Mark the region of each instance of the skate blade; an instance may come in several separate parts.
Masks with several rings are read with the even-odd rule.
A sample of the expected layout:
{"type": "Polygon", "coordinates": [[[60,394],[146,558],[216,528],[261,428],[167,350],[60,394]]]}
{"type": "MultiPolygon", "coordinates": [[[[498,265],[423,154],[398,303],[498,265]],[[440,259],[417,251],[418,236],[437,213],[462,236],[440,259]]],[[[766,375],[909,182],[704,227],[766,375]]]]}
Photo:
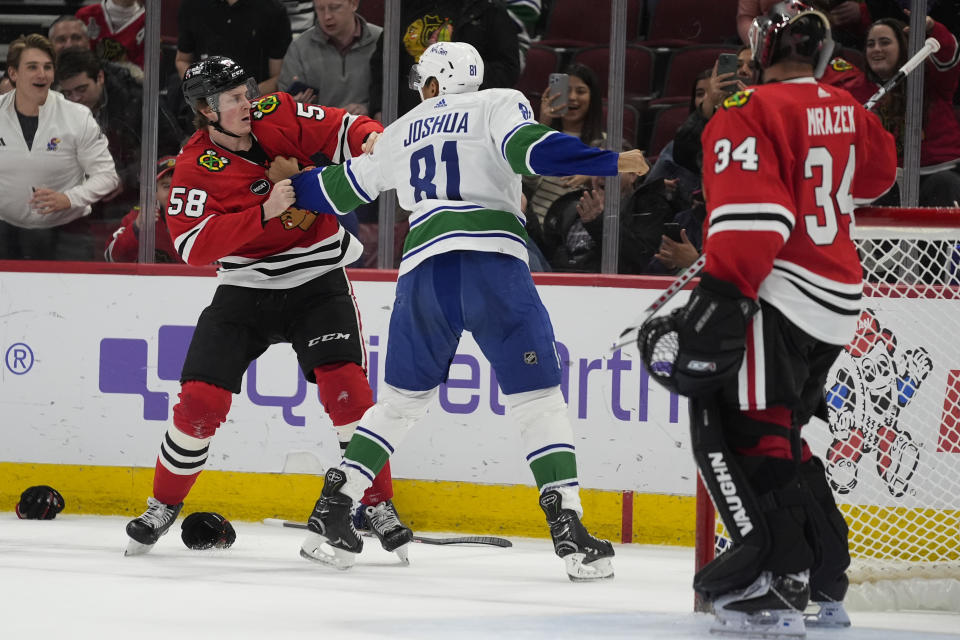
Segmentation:
{"type": "Polygon", "coordinates": [[[140,543],[132,539],[129,539],[127,547],[124,552],[124,556],[134,556],[143,555],[149,552],[153,548],[154,544],[148,544],[150,545],[140,543]]]}
{"type": "Polygon", "coordinates": [[[408,566],[410,564],[408,551],[409,549],[409,543],[400,546],[393,551],[398,557],[403,565],[408,566]]]}
{"type": "Polygon", "coordinates": [[[842,602],[811,602],[804,614],[804,621],[806,626],[814,628],[843,628],[851,626],[851,622],[842,602]]]}
{"type": "Polygon", "coordinates": [[[604,579],[609,579],[614,577],[614,573],[612,563],[609,558],[601,558],[591,563],[584,563],[585,554],[581,553],[575,553],[567,555],[563,558],[565,563],[567,573],[570,580],[576,582],[586,582],[604,579]]]}
{"type": "Polygon", "coordinates": [[[355,564],[357,554],[331,546],[326,538],[318,534],[311,532],[301,545],[300,556],[306,559],[339,570],[348,570],[355,564]]]}
{"type": "Polygon", "coordinates": [[[715,622],[710,629],[711,633],[725,635],[735,635],[739,637],[760,638],[787,638],[792,639],[806,637],[803,615],[800,611],[779,610],[775,611],[749,614],[744,612],[721,610],[716,616],[715,622]]]}

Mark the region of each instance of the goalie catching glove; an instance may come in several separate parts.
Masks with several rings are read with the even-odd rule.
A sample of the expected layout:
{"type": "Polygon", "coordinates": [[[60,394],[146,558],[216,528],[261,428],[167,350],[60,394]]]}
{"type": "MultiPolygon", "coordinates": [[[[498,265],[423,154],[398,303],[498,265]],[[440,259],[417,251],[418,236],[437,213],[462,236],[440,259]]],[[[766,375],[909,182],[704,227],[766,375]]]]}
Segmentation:
{"type": "Polygon", "coordinates": [[[638,345],[643,363],[652,378],[672,392],[689,397],[699,397],[717,390],[737,373],[744,353],[747,323],[759,308],[755,301],[743,296],[734,284],[704,274],[685,307],[673,311],[669,315],[651,318],[644,322],[638,334],[638,345]]]}
{"type": "Polygon", "coordinates": [[[65,502],[61,494],[50,486],[41,485],[30,487],[23,492],[20,499],[15,508],[18,518],[25,519],[52,520],[64,508],[65,502]]]}
{"type": "Polygon", "coordinates": [[[213,548],[228,548],[236,541],[236,533],[230,522],[220,514],[209,512],[197,512],[191,514],[184,519],[181,526],[181,537],[184,543],[189,549],[202,550],[213,548]]]}

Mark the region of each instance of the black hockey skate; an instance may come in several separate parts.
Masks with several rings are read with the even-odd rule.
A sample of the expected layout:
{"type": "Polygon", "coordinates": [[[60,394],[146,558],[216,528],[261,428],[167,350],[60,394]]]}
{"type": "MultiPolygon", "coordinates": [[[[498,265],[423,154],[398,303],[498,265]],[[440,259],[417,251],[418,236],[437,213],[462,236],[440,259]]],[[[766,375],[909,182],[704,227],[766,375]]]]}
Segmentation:
{"type": "Polygon", "coordinates": [[[609,541],[596,538],[588,533],[574,510],[562,509],[560,492],[549,489],[540,496],[540,505],[546,515],[555,549],[556,554],[564,559],[568,576],[571,581],[587,581],[614,577],[611,559],[615,555],[612,545],[609,541]]]}
{"type": "Polygon", "coordinates": [[[413,540],[413,531],[400,520],[395,507],[391,500],[385,500],[374,506],[362,505],[359,511],[357,520],[361,521],[361,530],[369,531],[378,538],[384,550],[391,552],[395,552],[403,563],[409,564],[408,553],[408,544],[413,540]]]}
{"type": "Polygon", "coordinates": [[[149,552],[161,536],[165,534],[174,522],[183,507],[183,502],[176,505],[168,505],[150,496],[147,510],[141,515],[126,524],[126,533],[131,539],[125,552],[126,556],[139,555],[149,552]]]}
{"type": "Polygon", "coordinates": [[[325,476],[324,486],[307,524],[309,532],[301,546],[300,555],[306,559],[338,569],[345,570],[353,566],[357,555],[362,551],[363,541],[353,523],[353,500],[339,491],[346,482],[346,475],[340,468],[329,468],[325,476]]]}
{"type": "Polygon", "coordinates": [[[712,602],[716,619],[711,631],[715,633],[735,634],[739,637],[754,636],[769,638],[805,638],[804,610],[808,604],[810,592],[808,573],[773,576],[771,572],[765,571],[747,588],[719,596],[712,602]]]}

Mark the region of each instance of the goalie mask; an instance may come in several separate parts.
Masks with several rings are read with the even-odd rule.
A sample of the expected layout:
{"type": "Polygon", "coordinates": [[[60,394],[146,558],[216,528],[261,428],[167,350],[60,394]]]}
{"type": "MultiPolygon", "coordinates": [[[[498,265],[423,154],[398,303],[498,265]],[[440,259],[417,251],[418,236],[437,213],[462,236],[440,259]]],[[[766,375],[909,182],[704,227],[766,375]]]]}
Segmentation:
{"type": "Polygon", "coordinates": [[[200,100],[205,100],[208,106],[215,112],[219,112],[219,97],[222,92],[241,86],[245,86],[247,99],[253,101],[260,95],[259,88],[255,79],[248,74],[241,66],[229,58],[221,56],[212,56],[198,62],[193,63],[184,74],[182,89],[187,102],[193,111],[197,111],[196,103],[200,100]]]}
{"type": "Polygon", "coordinates": [[[484,71],[484,63],[477,50],[470,44],[463,42],[437,42],[428,47],[419,58],[418,62],[411,67],[408,82],[409,88],[422,94],[422,90],[431,78],[435,78],[439,86],[439,95],[464,93],[478,90],[483,81],[484,71]]]}
{"type": "Polygon", "coordinates": [[[749,41],[752,51],[752,60],[759,70],[765,69],[778,62],[785,60],[795,60],[812,64],[814,68],[814,77],[821,77],[833,53],[834,43],[828,18],[822,13],[797,0],[788,0],[774,5],[766,15],[759,16],[754,19],[749,31],[749,41]]]}

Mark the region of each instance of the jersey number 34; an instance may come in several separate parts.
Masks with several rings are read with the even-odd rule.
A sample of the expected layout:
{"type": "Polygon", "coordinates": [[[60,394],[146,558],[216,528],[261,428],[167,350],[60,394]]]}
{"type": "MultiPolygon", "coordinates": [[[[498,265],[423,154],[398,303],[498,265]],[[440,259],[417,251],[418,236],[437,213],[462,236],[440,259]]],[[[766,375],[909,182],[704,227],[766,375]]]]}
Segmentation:
{"type": "MultiPolygon", "coordinates": [[[[851,193],[851,186],[856,166],[855,147],[850,145],[847,160],[839,185],[834,190],[833,181],[834,158],[829,149],[825,147],[810,147],[804,162],[804,179],[809,180],[815,177],[815,169],[820,168],[820,183],[814,186],[814,200],[820,212],[804,215],[805,230],[815,245],[832,245],[838,233],[838,214],[850,216],[854,209],[854,202],[851,193]]],[[[713,169],[718,174],[726,170],[732,163],[738,163],[742,171],[759,172],[760,161],[756,149],[756,137],[750,136],[734,148],[730,140],[725,138],[717,140],[714,146],[714,152],[718,158],[713,169]]]]}

